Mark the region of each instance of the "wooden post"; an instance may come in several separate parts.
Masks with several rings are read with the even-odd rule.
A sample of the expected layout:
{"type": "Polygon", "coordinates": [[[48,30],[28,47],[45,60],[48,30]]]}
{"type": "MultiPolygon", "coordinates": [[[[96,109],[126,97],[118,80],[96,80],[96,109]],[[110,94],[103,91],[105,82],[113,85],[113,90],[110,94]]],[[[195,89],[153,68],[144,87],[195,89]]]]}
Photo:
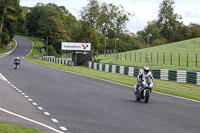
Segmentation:
{"type": "Polygon", "coordinates": [[[179,54],[179,60],[178,58],[179,62],[178,63],[180,67],[180,52],[179,54]]]}
{"type": "Polygon", "coordinates": [[[140,53],[140,63],[141,61],[141,51],[140,53]]]}
{"type": "Polygon", "coordinates": [[[118,59],[118,49],[117,51],[117,61],[118,59]]]}
{"type": "Polygon", "coordinates": [[[189,64],[188,63],[189,63],[188,60],[188,53],[187,55],[187,68],[189,64]]]}
{"type": "Polygon", "coordinates": [[[131,51],[130,53],[130,62],[131,60],[131,51]]]}
{"type": "Polygon", "coordinates": [[[136,61],[136,51],[135,53],[135,63],[136,61]]]}
{"type": "Polygon", "coordinates": [[[171,54],[171,66],[172,64],[172,52],[171,54]]]}
{"type": "Polygon", "coordinates": [[[198,61],[197,52],[196,54],[196,68],[197,66],[197,59],[198,61]]]}
{"type": "Polygon", "coordinates": [[[151,64],[153,62],[152,59],[152,51],[151,54],[151,64]]]}
{"type": "Polygon", "coordinates": [[[163,64],[165,64],[165,53],[163,53],[163,64]]]}
{"type": "Polygon", "coordinates": [[[157,54],[157,65],[158,63],[158,52],[157,54]]]}
{"type": "Polygon", "coordinates": [[[125,52],[125,61],[126,59],[126,50],[125,52]]]}

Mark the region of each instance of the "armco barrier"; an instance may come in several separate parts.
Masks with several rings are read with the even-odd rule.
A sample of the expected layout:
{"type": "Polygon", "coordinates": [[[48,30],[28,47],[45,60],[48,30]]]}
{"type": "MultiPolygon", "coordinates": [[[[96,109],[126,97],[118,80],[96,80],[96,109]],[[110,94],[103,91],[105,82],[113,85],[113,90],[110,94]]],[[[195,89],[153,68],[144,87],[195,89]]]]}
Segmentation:
{"type": "MultiPolygon", "coordinates": [[[[161,69],[159,70],[152,70],[152,71],[154,78],[159,79],[165,80],[169,80],[178,82],[189,83],[193,84],[200,85],[200,72],[190,72],[178,70],[171,70],[161,69]]],[[[138,68],[123,66],[113,65],[105,64],[101,64],[90,62],[88,62],[88,67],[94,69],[96,69],[92,66],[97,66],[97,70],[109,72],[116,73],[124,74],[125,75],[134,76],[136,77],[139,73],[140,69],[138,68]]]]}
{"type": "Polygon", "coordinates": [[[71,66],[72,66],[73,62],[72,64],[72,61],[65,60],[56,58],[53,56],[43,56],[42,59],[43,60],[52,62],[66,65],[71,66]]]}

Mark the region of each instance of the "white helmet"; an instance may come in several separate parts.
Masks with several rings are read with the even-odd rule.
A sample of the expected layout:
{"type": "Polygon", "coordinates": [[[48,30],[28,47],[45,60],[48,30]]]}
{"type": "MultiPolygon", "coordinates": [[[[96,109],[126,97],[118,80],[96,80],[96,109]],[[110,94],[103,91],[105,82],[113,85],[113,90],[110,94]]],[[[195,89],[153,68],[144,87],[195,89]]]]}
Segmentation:
{"type": "Polygon", "coordinates": [[[144,66],[144,72],[147,73],[149,72],[150,68],[149,66],[144,66]]]}
{"type": "Polygon", "coordinates": [[[19,57],[17,57],[15,58],[19,60],[19,57]]]}

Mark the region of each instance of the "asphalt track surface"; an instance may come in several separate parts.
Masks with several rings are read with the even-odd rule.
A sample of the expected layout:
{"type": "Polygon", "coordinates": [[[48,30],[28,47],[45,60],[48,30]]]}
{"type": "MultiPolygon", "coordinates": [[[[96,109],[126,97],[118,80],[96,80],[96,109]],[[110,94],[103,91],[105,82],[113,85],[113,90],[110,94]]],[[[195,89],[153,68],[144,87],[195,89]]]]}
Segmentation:
{"type": "MultiPolygon", "coordinates": [[[[45,118],[48,117],[49,119],[54,118],[60,122],[54,125],[63,126],[68,129],[67,133],[200,133],[200,103],[169,96],[153,93],[151,95],[149,103],[146,104],[142,102],[136,102],[131,88],[121,85],[98,79],[62,71],[39,65],[23,60],[18,70],[14,70],[12,63],[14,57],[19,56],[21,59],[29,53],[32,47],[31,41],[20,37],[16,37],[18,44],[17,48],[9,55],[0,59],[0,72],[14,85],[30,97],[45,110],[52,115],[44,117],[42,113],[35,113],[35,114],[45,118]]],[[[32,111],[33,115],[35,111],[32,111]]]]}

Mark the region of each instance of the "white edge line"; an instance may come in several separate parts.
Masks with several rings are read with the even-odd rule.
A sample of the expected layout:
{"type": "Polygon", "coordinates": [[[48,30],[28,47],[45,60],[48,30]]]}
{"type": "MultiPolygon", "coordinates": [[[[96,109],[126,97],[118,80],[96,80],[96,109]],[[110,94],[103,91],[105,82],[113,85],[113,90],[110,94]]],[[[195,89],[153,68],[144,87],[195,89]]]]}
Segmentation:
{"type": "MultiPolygon", "coordinates": [[[[32,40],[28,39],[29,40],[31,41],[33,45],[32,46],[31,51],[25,56],[29,56],[27,55],[31,54],[32,51],[34,47],[34,44],[32,40]]],[[[23,56],[23,58],[24,58],[24,57],[23,56]]]]}
{"type": "MultiPolygon", "coordinates": [[[[72,72],[59,69],[48,66],[43,65],[33,62],[32,62],[28,60],[26,60],[23,56],[24,60],[25,60],[34,64],[40,65],[46,67],[57,70],[70,73],[77,75],[84,76],[84,77],[88,77],[101,80],[104,81],[105,81],[119,85],[131,88],[134,88],[131,86],[125,85],[115,82],[107,80],[94,77],[86,75],[76,73],[72,72]]],[[[173,97],[177,98],[191,101],[200,103],[200,101],[186,98],[172,95],[158,92],[153,92],[155,93],[164,95],[173,97]]],[[[33,45],[34,47],[34,44],[32,41],[33,45]]],[[[33,50],[33,47],[32,48],[33,50]]]]}
{"type": "Polygon", "coordinates": [[[36,121],[23,116],[17,114],[9,111],[2,108],[0,108],[0,110],[7,113],[15,116],[23,119],[31,122],[42,126],[54,131],[58,133],[65,133],[63,132],[58,130],[45,124],[41,123],[36,121]]]}
{"type": "Polygon", "coordinates": [[[3,76],[0,72],[0,79],[4,80],[5,81],[9,81],[3,76]],[[2,78],[1,79],[1,77],[2,77],[2,78]]]}

